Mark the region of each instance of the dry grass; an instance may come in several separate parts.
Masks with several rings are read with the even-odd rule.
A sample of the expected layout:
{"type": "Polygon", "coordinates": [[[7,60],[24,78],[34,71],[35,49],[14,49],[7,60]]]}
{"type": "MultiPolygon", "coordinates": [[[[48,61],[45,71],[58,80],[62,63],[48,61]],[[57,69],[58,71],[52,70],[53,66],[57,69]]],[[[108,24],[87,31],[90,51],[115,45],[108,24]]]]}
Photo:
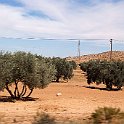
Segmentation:
{"type": "MultiPolygon", "coordinates": [[[[110,51],[106,52],[100,53],[99,54],[95,54],[85,55],[80,57],[80,62],[79,62],[79,58],[77,57],[68,57],[67,60],[73,60],[77,62],[77,63],[84,62],[86,62],[90,60],[100,59],[101,60],[110,60],[110,51]]],[[[124,61],[124,51],[113,51],[112,54],[112,59],[115,60],[120,60],[124,61]]]]}

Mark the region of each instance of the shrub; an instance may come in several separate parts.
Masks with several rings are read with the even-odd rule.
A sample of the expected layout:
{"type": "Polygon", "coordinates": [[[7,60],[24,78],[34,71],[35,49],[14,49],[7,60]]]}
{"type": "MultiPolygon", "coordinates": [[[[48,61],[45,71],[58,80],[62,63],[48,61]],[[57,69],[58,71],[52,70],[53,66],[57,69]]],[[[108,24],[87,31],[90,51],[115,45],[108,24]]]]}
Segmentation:
{"type": "Polygon", "coordinates": [[[35,120],[33,123],[34,124],[56,124],[55,118],[51,117],[47,114],[45,113],[40,113],[42,114],[37,113],[37,117],[36,115],[35,120]]]}
{"type": "Polygon", "coordinates": [[[96,109],[94,113],[92,113],[91,118],[93,119],[93,123],[96,124],[122,124],[120,123],[124,122],[124,113],[120,111],[120,109],[119,108],[105,107],[104,108],[100,108],[96,109]]]}
{"type": "Polygon", "coordinates": [[[57,119],[54,117],[53,117],[46,113],[37,113],[37,115],[36,115],[33,123],[31,124],[84,124],[84,121],[77,121],[66,119],[67,120],[61,119],[57,119]]]}

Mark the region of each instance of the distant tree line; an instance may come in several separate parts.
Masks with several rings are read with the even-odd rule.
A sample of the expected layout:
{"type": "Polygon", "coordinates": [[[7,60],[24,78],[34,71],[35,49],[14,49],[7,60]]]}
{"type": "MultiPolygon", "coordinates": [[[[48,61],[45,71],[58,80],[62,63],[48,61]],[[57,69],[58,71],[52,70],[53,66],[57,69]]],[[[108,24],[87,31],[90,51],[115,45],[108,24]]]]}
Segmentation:
{"type": "Polygon", "coordinates": [[[90,60],[92,61],[81,63],[80,66],[81,70],[85,72],[86,72],[87,82],[88,84],[95,83],[98,85],[102,83],[106,85],[106,87],[108,90],[112,90],[112,86],[116,86],[120,91],[121,88],[124,84],[124,62],[122,61],[108,61],[94,60],[90,60]]]}
{"type": "Polygon", "coordinates": [[[0,55],[0,90],[6,89],[10,95],[12,99],[19,99],[25,96],[25,97],[29,97],[35,88],[45,88],[48,84],[54,80],[56,80],[58,83],[60,78],[66,79],[68,80],[69,78],[70,80],[73,75],[73,69],[75,69],[75,63],[71,61],[69,62],[65,60],[67,59],[57,58],[49,58],[43,57],[39,55],[35,55],[30,53],[23,52],[21,51],[13,53],[9,52],[2,52],[1,50],[0,55]],[[19,85],[21,82],[22,86],[20,89],[19,85]],[[10,87],[14,85],[14,90],[10,87]],[[28,95],[27,93],[28,90],[28,95]]]}

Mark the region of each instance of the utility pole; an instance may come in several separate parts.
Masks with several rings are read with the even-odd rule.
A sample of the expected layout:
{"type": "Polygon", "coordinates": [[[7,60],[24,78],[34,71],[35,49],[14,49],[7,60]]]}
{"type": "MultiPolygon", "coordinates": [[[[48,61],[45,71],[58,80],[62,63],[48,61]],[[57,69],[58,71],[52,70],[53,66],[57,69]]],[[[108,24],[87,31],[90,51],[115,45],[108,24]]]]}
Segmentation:
{"type": "Polygon", "coordinates": [[[78,42],[78,52],[79,64],[80,62],[80,39],[78,42]]]}
{"type": "Polygon", "coordinates": [[[112,59],[112,43],[113,39],[110,39],[110,62],[112,59]]]}

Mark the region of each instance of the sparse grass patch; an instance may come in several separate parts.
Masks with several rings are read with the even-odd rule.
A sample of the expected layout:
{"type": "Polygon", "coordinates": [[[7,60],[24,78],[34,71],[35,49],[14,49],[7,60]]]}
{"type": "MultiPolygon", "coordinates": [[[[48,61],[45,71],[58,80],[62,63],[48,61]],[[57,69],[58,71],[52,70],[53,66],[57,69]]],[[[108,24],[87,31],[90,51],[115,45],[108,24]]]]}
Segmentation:
{"type": "Polygon", "coordinates": [[[34,120],[33,124],[56,124],[55,118],[51,117],[49,114],[43,113],[37,113],[36,117],[35,118],[35,122],[34,120]]]}
{"type": "Polygon", "coordinates": [[[101,108],[96,109],[94,113],[92,113],[91,117],[93,122],[91,123],[96,124],[123,124],[124,122],[124,112],[121,112],[119,108],[105,107],[101,108]]]}
{"type": "MultiPolygon", "coordinates": [[[[89,124],[90,121],[88,121],[88,118],[84,118],[86,119],[82,118],[81,118],[77,120],[72,119],[74,118],[70,118],[62,119],[64,118],[59,119],[61,118],[57,119],[57,118],[52,116],[48,114],[43,112],[41,113],[38,112],[34,119],[34,122],[31,124],[89,124]]],[[[91,122],[90,124],[92,124],[91,122]]]]}

